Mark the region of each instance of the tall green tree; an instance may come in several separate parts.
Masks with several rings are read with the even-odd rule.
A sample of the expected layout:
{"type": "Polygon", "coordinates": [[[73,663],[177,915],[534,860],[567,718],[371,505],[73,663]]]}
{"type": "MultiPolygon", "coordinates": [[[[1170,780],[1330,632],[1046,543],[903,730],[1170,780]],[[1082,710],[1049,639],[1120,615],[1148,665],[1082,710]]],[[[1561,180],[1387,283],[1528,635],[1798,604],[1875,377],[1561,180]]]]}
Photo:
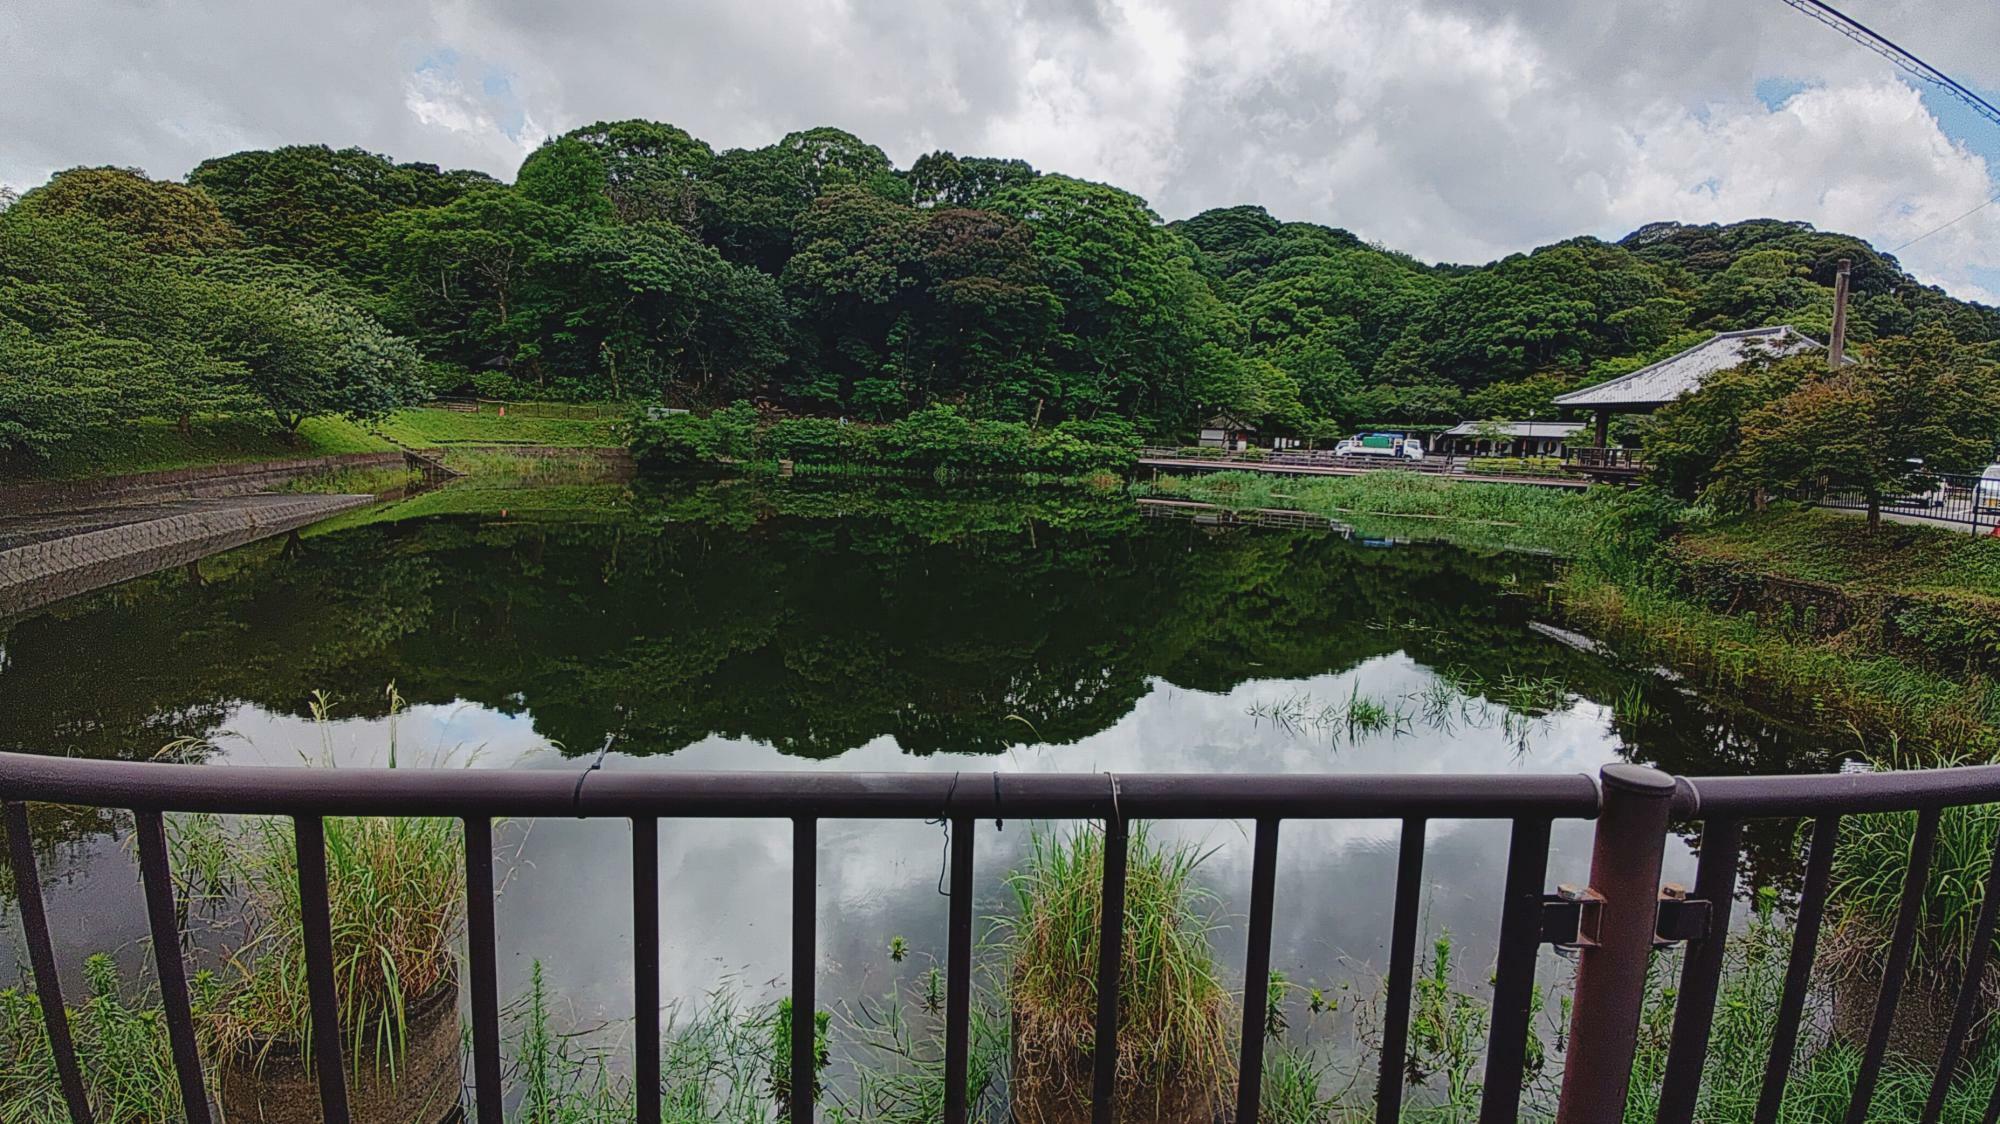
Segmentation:
{"type": "Polygon", "coordinates": [[[492,185],[491,177],[471,171],[445,171],[425,163],[397,164],[386,157],[357,148],[333,149],[324,145],[299,145],[270,150],[252,150],[204,161],[189,173],[188,183],[208,193],[228,219],[260,244],[280,248],[293,258],[320,267],[348,267],[358,259],[376,219],[402,207],[443,205],[474,187],[492,185]]]}
{"type": "Polygon", "coordinates": [[[109,229],[133,236],[145,251],[160,253],[194,253],[242,245],[244,236],[225,217],[207,193],[176,183],[152,180],[132,169],[100,167],[71,169],[57,174],[46,184],[31,191],[19,201],[25,212],[53,215],[78,214],[90,217],[109,229]]]}
{"type": "Polygon", "coordinates": [[[374,419],[422,397],[420,353],[340,295],[339,286],[309,271],[247,257],[218,266],[211,275],[219,302],[214,312],[214,350],[236,368],[232,381],[266,408],[284,431],[292,434],[310,417],[337,415],[358,419],[374,419]]]}
{"type": "Polygon", "coordinates": [[[523,330],[514,322],[533,261],[567,238],[578,222],[572,213],[535,202],[512,188],[492,187],[472,192],[442,207],[404,209],[384,217],[374,231],[369,253],[373,285],[384,294],[387,319],[397,328],[408,332],[432,355],[477,368],[512,365],[523,330]]]}
{"type": "Polygon", "coordinates": [[[115,231],[78,212],[46,214],[41,208],[14,208],[0,215],[0,323],[8,327],[0,351],[0,382],[6,383],[6,445],[39,453],[74,434],[141,417],[189,418],[196,414],[241,407],[246,401],[232,385],[233,368],[209,344],[221,296],[192,269],[190,259],[149,252],[138,236],[115,231]]]}
{"type": "MultiPolygon", "coordinates": [[[[592,185],[603,192],[611,213],[623,222],[668,221],[689,230],[697,229],[700,181],[715,161],[712,148],[674,125],[637,119],[613,122],[600,122],[570,131],[553,143],[559,147],[572,143],[587,148],[595,154],[595,166],[601,170],[601,182],[592,185]]],[[[540,172],[523,165],[522,181],[530,181],[540,172]]],[[[536,163],[550,147],[529,157],[529,165],[536,163]]]]}
{"type": "Polygon", "coordinates": [[[1971,473],[1991,462],[2000,443],[2000,368],[1951,336],[1941,325],[1930,325],[1911,336],[1883,341],[1863,363],[1813,375],[1794,391],[1751,410],[1742,420],[1742,445],[1737,455],[1717,468],[1736,493],[1789,489],[1807,484],[1859,491],[1866,500],[1870,525],[1879,525],[1883,498],[1900,492],[1928,490],[1936,473],[1971,473]]]}
{"type": "Polygon", "coordinates": [[[984,157],[959,157],[947,150],[938,150],[918,157],[906,175],[914,205],[962,208],[979,208],[998,191],[1030,181],[1038,174],[1025,160],[984,157]]]}
{"type": "Polygon", "coordinates": [[[773,280],[728,262],[669,223],[652,222],[632,225],[580,224],[566,239],[535,255],[512,323],[520,369],[546,385],[570,381],[585,391],[617,398],[649,396],[708,401],[726,400],[756,391],[783,360],[787,315],[773,280]]]}
{"type": "Polygon", "coordinates": [[[990,208],[1022,220],[1034,231],[1035,251],[1064,313],[1051,344],[1049,404],[1067,417],[1116,412],[1151,425],[1174,427],[1191,422],[1202,406],[1192,393],[1198,349],[1223,333],[1224,308],[1194,269],[1189,245],[1165,228],[1138,197],[1109,186],[1048,174],[995,195],[990,208]]]}

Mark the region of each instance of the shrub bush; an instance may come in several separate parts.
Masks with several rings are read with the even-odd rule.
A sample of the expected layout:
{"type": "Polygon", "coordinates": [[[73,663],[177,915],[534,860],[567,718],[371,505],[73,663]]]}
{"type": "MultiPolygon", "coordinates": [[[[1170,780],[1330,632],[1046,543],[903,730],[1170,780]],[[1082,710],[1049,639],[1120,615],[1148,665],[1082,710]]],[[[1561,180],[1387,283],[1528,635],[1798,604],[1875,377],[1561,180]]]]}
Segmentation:
{"type": "Polygon", "coordinates": [[[1099,471],[1127,471],[1135,461],[1139,438],[1123,420],[1066,422],[1051,429],[1035,429],[1021,422],[975,419],[948,405],[933,405],[882,426],[860,425],[820,418],[791,418],[760,425],[754,408],[741,402],[701,418],[685,413],[636,419],[630,447],[643,465],[664,468],[683,468],[724,461],[759,462],[786,460],[809,467],[867,467],[918,476],[1080,476],[1099,471]]]}

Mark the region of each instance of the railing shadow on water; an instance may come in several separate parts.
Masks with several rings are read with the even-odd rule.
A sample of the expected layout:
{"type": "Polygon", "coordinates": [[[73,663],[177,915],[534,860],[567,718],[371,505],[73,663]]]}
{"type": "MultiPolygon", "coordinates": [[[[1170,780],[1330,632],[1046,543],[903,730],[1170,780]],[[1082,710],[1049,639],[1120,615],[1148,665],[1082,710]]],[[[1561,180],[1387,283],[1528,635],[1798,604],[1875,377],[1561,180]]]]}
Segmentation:
{"type": "MultiPolygon", "coordinates": [[[[1920,900],[1945,809],[2000,801],[2000,766],[1810,776],[1679,778],[1633,764],[1573,775],[1113,775],[995,774],[971,784],[947,774],[702,773],[650,774],[270,768],[129,763],[0,753],[0,794],[23,927],[46,1032],[72,1121],[93,1119],[64,1004],[26,812],[30,802],[131,810],[136,817],[139,863],[181,1104],[189,1124],[211,1120],[178,926],[163,814],[274,815],[293,819],[314,1060],[324,1121],[350,1120],[330,923],[324,823],[327,817],[449,817],[463,822],[475,1113],[482,1124],[501,1121],[501,1012],[497,994],[493,825],[496,818],[563,817],[626,819],[632,825],[637,1120],[661,1120],[658,820],[665,818],[779,819],[793,824],[790,1073],[814,1073],[818,823],[827,818],[942,820],[949,828],[943,1121],[965,1122],[971,1016],[973,821],[1001,817],[1102,822],[1103,850],[1094,1047],[1088,1059],[1092,1122],[1114,1119],[1127,857],[1135,824],[1152,820],[1248,820],[1255,824],[1244,979],[1269,975],[1279,831],[1286,820],[1400,820],[1401,831],[1376,1091],[1376,1119],[1393,1122],[1402,1113],[1427,825],[1436,818],[1511,822],[1479,1120],[1493,1124],[1519,1117],[1540,949],[1551,944],[1576,954],[1578,970],[1557,1119],[1562,1124],[1621,1119],[1629,1089],[1652,951],[1665,945],[1686,945],[1657,1119],[1665,1124],[1693,1121],[1721,981],[1745,822],[1776,817],[1811,821],[1803,890],[1756,1119],[1775,1121],[1791,1071],[1843,816],[1915,812],[1902,897],[1846,1118],[1864,1120],[1881,1073],[1916,934],[1920,900]],[[1545,886],[1553,821],[1595,820],[1590,885],[1551,891],[1545,886]],[[1662,857],[1669,831],[1699,822],[1703,843],[1691,893],[1660,885],[1662,857]]],[[[1973,1026],[2000,903],[2000,863],[1993,864],[1924,1118],[1935,1121],[1973,1026]]],[[[1258,1119],[1266,1046],[1261,1005],[1244,1003],[1234,1120],[1258,1119]]],[[[791,1081],[788,1119],[814,1120],[814,1081],[791,1081]]]]}

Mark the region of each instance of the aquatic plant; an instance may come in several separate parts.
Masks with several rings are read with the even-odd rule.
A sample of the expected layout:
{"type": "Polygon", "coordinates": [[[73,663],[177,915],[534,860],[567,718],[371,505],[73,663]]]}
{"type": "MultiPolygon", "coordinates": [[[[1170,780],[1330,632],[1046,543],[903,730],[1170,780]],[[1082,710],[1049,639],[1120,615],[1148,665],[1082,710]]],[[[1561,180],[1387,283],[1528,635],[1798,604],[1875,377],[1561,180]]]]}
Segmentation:
{"type": "MultiPolygon", "coordinates": [[[[111,956],[100,953],[85,959],[83,974],[87,999],[68,1010],[69,1026],[95,1118],[108,1121],[166,1121],[180,1115],[179,1089],[163,1014],[124,980],[111,956]]],[[[0,989],[0,1122],[7,1124],[50,1124],[70,1120],[36,995],[24,989],[0,989]]],[[[198,1008],[206,1005],[212,979],[200,973],[191,982],[191,999],[198,1008]]]]}
{"type": "MultiPolygon", "coordinates": [[[[1130,838],[1120,980],[1118,1072],[1120,1089],[1151,1097],[1172,1086],[1199,1102],[1214,1103],[1228,1086],[1233,1070],[1229,1047],[1230,1003],[1209,943],[1211,897],[1194,876],[1206,853],[1190,845],[1154,846],[1142,828],[1130,838]]],[[[1025,1097],[1072,1097],[1075,1091],[1057,1086],[1081,1072],[1086,1081],[1094,1044],[1104,836],[1096,829],[1033,835],[1024,866],[1009,879],[1019,914],[1001,921],[1011,962],[1008,995],[1015,1026],[1013,1091],[1017,1104],[1025,1097]]]]}
{"type": "MultiPolygon", "coordinates": [[[[792,1093],[793,1000],[788,995],[779,1001],[767,1020],[769,1032],[767,1057],[768,1089],[773,1100],[780,1103],[788,1102],[792,1093]]],[[[831,1060],[828,1033],[831,1023],[831,1011],[815,1009],[813,1053],[815,1069],[812,1080],[815,1095],[822,1089],[822,1076],[831,1060]]]]}
{"type": "Polygon", "coordinates": [[[1269,722],[1287,734],[1296,735],[1307,730],[1337,738],[1343,731],[1349,739],[1391,731],[1398,735],[1408,732],[1411,724],[1409,715],[1399,706],[1394,707],[1373,697],[1361,694],[1358,683],[1352,685],[1346,701],[1319,704],[1309,692],[1299,692],[1281,699],[1252,703],[1245,711],[1258,722],[1269,722]]]}
{"type": "MultiPolygon", "coordinates": [[[[1775,893],[1760,893],[1747,930],[1731,935],[1697,1102],[1696,1119],[1721,1124],[1747,1124],[1755,1118],[1790,952],[1791,932],[1775,914],[1775,893]]],[[[1862,1061],[1860,1049],[1833,1035],[1825,1011],[1809,1011],[1791,1072],[1780,1120],[1801,1123],[1842,1119],[1851,1101],[1862,1061]]],[[[1671,1035],[1681,952],[1654,958],[1625,1121],[1631,1124],[1655,1120],[1671,1035]]],[[[1872,1120],[1916,1120],[1921,1118],[1935,1071],[1921,1060],[1891,1052],[1885,1062],[1868,1117],[1872,1120]]],[[[1965,1124],[1984,1120],[1986,1101],[2000,1076],[2000,1036],[1988,1035],[1984,1048],[1963,1066],[1949,1089],[1941,1120],[1965,1124]]]]}
{"type": "MultiPolygon", "coordinates": [[[[460,928],[465,894],[461,835],[456,821],[436,818],[334,818],[323,820],[335,975],[340,982],[341,1022],[351,1065],[373,1056],[394,1065],[408,1037],[407,1013],[417,1002],[457,979],[453,945],[460,928]]],[[[308,1044],[312,1032],[306,984],[295,849],[289,822],[258,818],[245,824],[238,908],[249,936],[228,958],[238,976],[226,984],[223,1001],[211,1012],[210,1029],[222,1051],[281,1039],[308,1044]]]]}
{"type": "MultiPolygon", "coordinates": [[[[1880,978],[1902,900],[1905,874],[1916,826],[1916,812],[1853,815],[1843,818],[1829,886],[1829,922],[1821,960],[1831,974],[1871,984],[1880,978]]],[[[2000,804],[1980,804],[1942,809],[1926,879],[1916,945],[1908,962],[1912,987],[1955,993],[1972,939],[2000,821],[2000,804]]]]}

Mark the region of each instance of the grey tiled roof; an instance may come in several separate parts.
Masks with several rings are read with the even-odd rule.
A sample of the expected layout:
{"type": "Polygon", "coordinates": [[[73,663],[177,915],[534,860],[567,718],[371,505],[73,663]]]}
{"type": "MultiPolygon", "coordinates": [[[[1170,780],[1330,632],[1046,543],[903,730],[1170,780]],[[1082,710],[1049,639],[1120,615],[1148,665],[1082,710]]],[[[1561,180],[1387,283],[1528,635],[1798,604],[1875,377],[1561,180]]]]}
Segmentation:
{"type": "MultiPolygon", "coordinates": [[[[1584,428],[1585,423],[1580,421],[1565,422],[1507,422],[1501,432],[1510,437],[1535,438],[1564,438],[1572,436],[1584,428]]],[[[1441,436],[1488,436],[1480,430],[1493,423],[1467,420],[1444,432],[1441,436]]]]}
{"type": "Polygon", "coordinates": [[[1742,365],[1758,349],[1779,358],[1824,346],[1786,325],[1781,325],[1719,334],[1684,351],[1643,368],[1593,386],[1554,397],[1555,405],[1582,407],[1652,406],[1664,404],[1698,389],[1709,375],[1742,365]]]}

